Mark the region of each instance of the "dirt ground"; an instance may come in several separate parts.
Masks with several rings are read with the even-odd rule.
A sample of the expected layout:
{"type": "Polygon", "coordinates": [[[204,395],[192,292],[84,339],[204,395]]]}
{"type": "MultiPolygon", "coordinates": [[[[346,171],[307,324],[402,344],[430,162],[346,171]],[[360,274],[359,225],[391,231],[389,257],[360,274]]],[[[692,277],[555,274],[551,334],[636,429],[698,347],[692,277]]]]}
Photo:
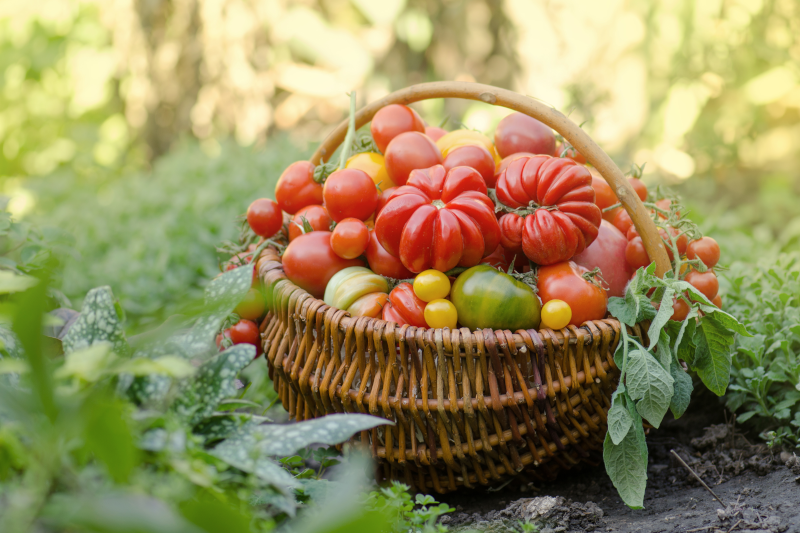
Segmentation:
{"type": "Polygon", "coordinates": [[[599,531],[655,533],[660,532],[736,532],[767,533],[800,532],[800,463],[788,452],[770,451],[753,436],[741,433],[737,427],[726,422],[724,410],[715,397],[698,397],[682,419],[666,419],[659,430],[651,430],[648,439],[649,454],[648,483],[644,510],[631,510],[621,502],[602,465],[565,473],[553,484],[507,486],[504,490],[463,492],[441,496],[441,500],[456,508],[456,512],[444,517],[443,521],[456,531],[474,530],[490,532],[520,531],[519,522],[527,520],[538,525],[540,533],[599,531]],[[670,452],[672,448],[685,460],[726,505],[718,503],[670,452]]]}

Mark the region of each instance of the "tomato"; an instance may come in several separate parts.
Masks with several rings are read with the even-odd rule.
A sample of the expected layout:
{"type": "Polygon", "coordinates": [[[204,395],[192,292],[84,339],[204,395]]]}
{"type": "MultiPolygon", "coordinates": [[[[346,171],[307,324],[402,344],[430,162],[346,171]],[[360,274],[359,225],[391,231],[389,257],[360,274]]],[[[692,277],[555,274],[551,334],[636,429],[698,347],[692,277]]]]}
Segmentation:
{"type": "Polygon", "coordinates": [[[628,213],[624,208],[620,208],[617,212],[612,221],[612,224],[624,234],[627,234],[628,230],[633,226],[633,222],[628,213]]]}
{"type": "Polygon", "coordinates": [[[324,299],[325,303],[333,307],[346,310],[364,295],[375,293],[389,293],[388,283],[385,278],[363,267],[356,266],[343,269],[335,274],[329,282],[325,290],[324,299]]]}
{"type": "MultiPolygon", "coordinates": [[[[600,176],[592,173],[592,187],[595,191],[596,199],[596,205],[602,210],[607,208],[619,202],[618,198],[606,180],[600,176]]],[[[604,217],[605,219],[608,213],[604,213],[604,217]]]]}
{"type": "Polygon", "coordinates": [[[375,216],[377,216],[383,208],[388,201],[391,196],[397,189],[397,187],[393,187],[382,191],[379,195],[378,200],[378,204],[375,216]]]}
{"type": "MultiPolygon", "coordinates": [[[[662,227],[658,227],[657,229],[669,258],[671,262],[673,259],[673,255],[671,239],[668,235],[667,231],[662,227]]],[[[678,250],[678,255],[683,256],[686,251],[688,239],[685,234],[681,234],[677,238],[675,243],[678,250]]],[[[627,238],[630,242],[635,238],[640,236],[638,230],[632,225],[628,229],[627,234],[627,238]]],[[[674,236],[679,235],[679,230],[670,227],[668,232],[674,236]]]]}
{"type": "Polygon", "coordinates": [[[353,259],[360,256],[366,251],[370,238],[370,233],[368,228],[362,221],[355,218],[346,218],[338,223],[331,234],[331,247],[338,256],[347,259],[353,259]]]}
{"type": "Polygon", "coordinates": [[[499,242],[499,229],[492,200],[488,197],[485,182],[478,172],[468,167],[457,167],[448,172],[440,164],[428,169],[413,171],[406,185],[397,189],[379,215],[376,221],[375,232],[381,244],[390,254],[399,257],[404,266],[414,273],[432,268],[444,272],[458,265],[469,267],[478,264],[487,251],[494,250],[499,242]]]}
{"type": "Polygon", "coordinates": [[[241,319],[227,330],[226,331],[234,345],[239,344],[247,344],[258,345],[260,340],[260,333],[257,325],[253,321],[245,319],[241,319]]]}
{"type": "Polygon", "coordinates": [[[557,146],[555,152],[555,157],[565,157],[573,160],[581,164],[586,164],[587,162],[586,158],[575,149],[575,148],[565,141],[557,146]]]}
{"type": "Polygon", "coordinates": [[[686,275],[684,279],[710,300],[712,300],[717,296],[719,289],[719,283],[717,277],[713,271],[709,270],[703,273],[693,270],[686,275]]]}
{"type": "Polygon", "coordinates": [[[380,292],[373,292],[365,295],[359,298],[348,307],[347,312],[353,317],[366,316],[372,318],[378,318],[382,315],[383,309],[388,301],[389,294],[380,292]]]}
{"type": "Polygon", "coordinates": [[[608,296],[623,297],[626,286],[633,272],[628,265],[626,258],[627,239],[608,221],[602,220],[597,239],[585,250],[572,258],[575,263],[586,268],[591,271],[595,268],[599,268],[606,283],[602,286],[607,289],[608,296]]]}
{"type": "Polygon", "coordinates": [[[494,252],[481,259],[481,264],[486,264],[491,266],[504,272],[508,270],[509,263],[506,257],[506,250],[502,245],[498,245],[494,252]]]}
{"type": "Polygon", "coordinates": [[[394,322],[401,326],[407,324],[417,327],[427,327],[424,316],[424,311],[426,303],[419,299],[414,293],[412,285],[408,283],[401,283],[390,292],[389,298],[386,304],[383,308],[381,318],[386,321],[394,322]]]}
{"type": "Polygon", "coordinates": [[[712,268],[718,263],[720,256],[720,248],[716,241],[710,237],[703,237],[689,243],[687,249],[687,257],[692,260],[696,259],[700,259],[707,268],[712,268]]]}
{"type": "Polygon", "coordinates": [[[293,216],[288,226],[288,234],[290,242],[299,236],[303,234],[303,217],[307,221],[313,231],[330,231],[332,220],[325,207],[318,205],[311,205],[302,208],[293,216]]]}
{"type": "Polygon", "coordinates": [[[346,163],[345,168],[362,170],[370,177],[375,185],[382,191],[396,186],[396,184],[389,178],[385,163],[385,159],[382,154],[370,152],[365,152],[356,154],[349,158],[346,163]]]}
{"type": "Polygon", "coordinates": [[[721,309],[722,309],[722,302],[721,295],[717,294],[718,295],[712,300],[712,304],[721,309]]]}
{"type": "Polygon", "coordinates": [[[627,242],[625,253],[625,258],[631,270],[635,271],[641,268],[645,268],[650,265],[651,261],[646,251],[641,237],[637,235],[627,242]]]}
{"type": "Polygon", "coordinates": [[[280,208],[276,202],[270,199],[264,198],[254,200],[247,209],[246,219],[250,227],[256,235],[266,238],[270,238],[281,229],[283,222],[283,215],[280,208]]]}
{"type": "Polygon", "coordinates": [[[670,318],[670,320],[677,321],[682,321],[686,319],[690,310],[690,307],[688,303],[682,299],[676,298],[673,304],[673,313],[670,318]]]}
{"type": "Polygon", "coordinates": [[[572,311],[570,307],[566,302],[557,299],[553,299],[544,304],[541,310],[541,318],[542,326],[554,330],[559,330],[565,328],[570,322],[572,318],[572,311]]]}
{"type": "Polygon", "coordinates": [[[390,142],[385,152],[385,161],[389,177],[396,185],[405,185],[411,172],[416,169],[425,169],[442,163],[443,159],[441,152],[435,143],[424,134],[417,132],[407,132],[399,135],[390,142]]]}
{"type": "Polygon", "coordinates": [[[447,131],[442,128],[434,126],[429,126],[425,128],[425,134],[429,137],[435,142],[448,133],[447,131]]]}
{"type": "Polygon", "coordinates": [[[375,185],[366,172],[356,169],[342,169],[334,172],[327,178],[323,191],[324,202],[329,214],[334,221],[338,222],[346,218],[356,218],[363,221],[368,219],[375,212],[378,202],[378,191],[375,185]]]}
{"type": "MultiPolygon", "coordinates": [[[[224,265],[224,271],[229,271],[253,262],[253,252],[241,252],[232,256],[230,260],[224,265]]],[[[255,265],[253,265],[253,273],[251,286],[255,288],[258,284],[258,279],[255,265]]]]}
{"type": "Polygon", "coordinates": [[[386,251],[380,243],[374,231],[370,231],[370,239],[366,251],[366,255],[369,266],[375,273],[388,277],[396,279],[406,279],[414,277],[414,274],[405,267],[397,257],[393,256],[386,251]]]}
{"type": "Polygon", "coordinates": [[[496,156],[496,150],[493,143],[488,137],[477,131],[464,129],[460,129],[449,132],[445,135],[436,141],[437,146],[441,151],[443,156],[447,156],[449,152],[457,147],[469,145],[480,145],[487,149],[496,161],[499,162],[499,156],[496,156]]]}
{"type": "Polygon", "coordinates": [[[330,245],[331,232],[325,231],[315,231],[298,237],[288,245],[282,257],[283,270],[287,278],[295,284],[308,292],[316,298],[322,298],[327,284],[334,274],[345,268],[355,266],[363,266],[363,262],[359,259],[345,260],[336,255],[330,245]]]}
{"type": "Polygon", "coordinates": [[[457,325],[457,321],[458,317],[456,309],[453,303],[445,299],[435,299],[426,304],[424,311],[424,318],[428,327],[436,329],[443,328],[455,329],[457,325]]]}
{"type": "Polygon", "coordinates": [[[499,178],[499,175],[514,161],[523,157],[532,157],[536,155],[530,152],[519,152],[510,155],[502,159],[500,163],[497,165],[496,172],[496,178],[499,178]]]}
{"type": "Polygon", "coordinates": [[[539,327],[540,317],[540,305],[539,300],[531,287],[488,265],[477,265],[459,275],[454,284],[451,293],[451,299],[458,313],[459,322],[472,330],[487,328],[501,330],[535,329],[539,327]]]}
{"type": "Polygon", "coordinates": [[[530,152],[536,154],[554,155],[555,151],[555,135],[550,128],[536,119],[521,113],[512,113],[501,120],[495,131],[494,138],[498,153],[503,158],[518,152],[530,152]]]}
{"type": "Polygon", "coordinates": [[[425,133],[425,126],[423,121],[416,111],[407,106],[398,104],[393,104],[382,108],[374,115],[370,127],[371,133],[375,144],[381,152],[386,153],[387,147],[394,138],[403,133],[413,131],[425,133]]]}
{"type": "Polygon", "coordinates": [[[513,233],[505,235],[509,241],[519,241],[526,257],[540,265],[552,264],[568,260],[591,244],[597,236],[602,215],[595,202],[595,193],[591,186],[592,176],[586,167],[571,160],[543,155],[519,159],[511,163],[499,177],[496,191],[498,200],[507,207],[527,209],[522,226],[514,217],[520,217],[514,212],[502,216],[511,220],[500,226],[513,233]]]}
{"type": "Polygon", "coordinates": [[[496,183],[495,174],[495,163],[491,154],[484,146],[478,145],[464,145],[455,147],[445,156],[443,164],[446,170],[459,166],[466,166],[475,169],[483,178],[488,188],[494,188],[496,183]]]}
{"type": "Polygon", "coordinates": [[[604,290],[581,276],[588,271],[572,262],[563,262],[553,265],[541,267],[538,272],[538,290],[541,300],[545,304],[551,300],[557,299],[566,302],[572,311],[571,325],[579,326],[587,321],[603,319],[606,315],[607,303],[607,297],[604,290]]]}
{"type": "Polygon", "coordinates": [[[275,196],[277,203],[282,210],[290,214],[295,214],[302,208],[309,205],[322,204],[323,200],[323,186],[313,180],[315,166],[307,161],[298,161],[287,167],[281,175],[276,185],[275,196]]]}
{"type": "Polygon", "coordinates": [[[450,292],[451,285],[447,276],[442,272],[435,270],[427,270],[418,274],[415,278],[413,284],[413,288],[416,295],[425,302],[430,302],[434,300],[446,298],[450,292]]]}
{"type": "Polygon", "coordinates": [[[639,197],[643,202],[647,200],[648,190],[646,186],[639,178],[629,177],[628,180],[632,187],[639,197]]]}
{"type": "Polygon", "coordinates": [[[242,300],[236,307],[234,312],[244,319],[256,321],[265,315],[265,300],[260,290],[253,288],[251,288],[242,300]]]}

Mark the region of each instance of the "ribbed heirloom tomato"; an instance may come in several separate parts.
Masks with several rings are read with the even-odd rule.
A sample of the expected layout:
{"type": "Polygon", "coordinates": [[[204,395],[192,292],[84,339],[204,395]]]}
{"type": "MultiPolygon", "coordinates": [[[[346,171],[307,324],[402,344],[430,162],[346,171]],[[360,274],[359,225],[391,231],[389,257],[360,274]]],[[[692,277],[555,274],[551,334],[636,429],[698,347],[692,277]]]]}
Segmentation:
{"type": "Polygon", "coordinates": [[[413,277],[413,273],[404,266],[397,257],[391,255],[383,248],[375,235],[375,231],[370,231],[370,239],[366,251],[366,256],[371,270],[378,274],[395,279],[407,279],[413,277]]]}
{"type": "Polygon", "coordinates": [[[540,265],[548,265],[568,260],[591,244],[597,236],[602,215],[595,202],[595,194],[591,185],[592,177],[587,168],[569,159],[555,158],[545,154],[514,160],[499,177],[496,190],[498,200],[507,207],[521,210],[522,216],[515,212],[504,214],[500,221],[503,246],[517,252],[522,252],[532,261],[540,265]]]}
{"type": "Polygon", "coordinates": [[[288,245],[282,256],[282,261],[284,272],[288,279],[317,298],[322,298],[328,283],[335,274],[346,267],[357,266],[363,266],[363,261],[357,259],[345,260],[336,255],[330,245],[331,231],[313,231],[297,238],[288,245]]]}
{"type": "Polygon", "coordinates": [[[443,166],[438,165],[424,170],[414,170],[406,185],[398,188],[381,211],[376,221],[375,232],[382,246],[391,254],[399,257],[404,266],[412,272],[420,272],[431,268],[444,272],[458,265],[468,267],[478,264],[484,256],[495,249],[499,241],[499,229],[492,200],[488,197],[486,184],[478,172],[468,167],[456,167],[446,172],[443,166]]]}
{"type": "Polygon", "coordinates": [[[381,318],[386,321],[394,322],[401,326],[407,324],[417,327],[427,327],[424,315],[424,310],[427,304],[415,295],[412,285],[408,283],[402,283],[391,291],[386,305],[384,305],[381,318]]]}
{"type": "Polygon", "coordinates": [[[276,201],[282,210],[293,215],[302,208],[309,205],[322,204],[323,200],[323,186],[313,180],[315,166],[307,161],[298,161],[286,168],[280,177],[276,185],[275,194],[276,201]]]}
{"type": "Polygon", "coordinates": [[[542,267],[538,270],[538,280],[537,285],[540,298],[545,305],[552,300],[561,300],[567,303],[572,311],[572,316],[569,324],[579,326],[587,321],[604,319],[607,308],[607,297],[604,290],[582,277],[588,271],[572,262],[564,262],[542,267]]]}

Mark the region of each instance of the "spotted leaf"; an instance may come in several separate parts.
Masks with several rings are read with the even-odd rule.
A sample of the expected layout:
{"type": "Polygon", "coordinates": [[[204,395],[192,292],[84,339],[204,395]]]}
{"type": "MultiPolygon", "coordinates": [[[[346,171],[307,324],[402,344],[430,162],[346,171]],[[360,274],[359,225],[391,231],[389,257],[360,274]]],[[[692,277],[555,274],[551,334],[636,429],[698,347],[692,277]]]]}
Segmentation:
{"type": "Polygon", "coordinates": [[[111,344],[113,352],[121,356],[129,356],[130,348],[126,339],[122,323],[122,313],[115,301],[110,287],[106,286],[93,289],[87,294],[80,314],[67,332],[62,341],[65,354],[79,349],[86,348],[98,342],[107,342],[111,344]]]}

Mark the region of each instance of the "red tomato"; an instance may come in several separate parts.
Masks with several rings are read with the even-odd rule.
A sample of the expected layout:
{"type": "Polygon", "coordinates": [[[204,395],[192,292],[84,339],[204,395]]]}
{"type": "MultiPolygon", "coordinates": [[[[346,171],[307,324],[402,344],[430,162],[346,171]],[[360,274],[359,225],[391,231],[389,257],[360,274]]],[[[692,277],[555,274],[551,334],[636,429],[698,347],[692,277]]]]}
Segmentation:
{"type": "Polygon", "coordinates": [[[434,142],[424,134],[417,132],[406,132],[399,135],[390,142],[385,152],[385,162],[388,174],[394,183],[400,186],[405,185],[412,170],[429,168],[435,165],[441,164],[443,160],[441,152],[434,142]]]}
{"type": "Polygon", "coordinates": [[[258,345],[260,340],[260,333],[257,325],[252,320],[242,319],[239,321],[226,331],[234,345],[239,344],[247,344],[258,345]]]}
{"type": "Polygon", "coordinates": [[[629,177],[628,180],[634,190],[642,201],[646,201],[648,193],[647,187],[641,180],[637,178],[629,177]]]}
{"type": "Polygon", "coordinates": [[[448,133],[448,131],[442,128],[434,126],[429,126],[425,128],[425,134],[429,137],[435,142],[442,137],[448,133]]]}
{"type": "Polygon", "coordinates": [[[716,241],[710,237],[702,237],[701,239],[695,240],[688,244],[687,253],[687,257],[690,259],[700,259],[704,263],[706,267],[711,268],[715,266],[718,262],[720,257],[720,248],[716,241]]]}
{"type": "Polygon", "coordinates": [[[627,234],[628,230],[633,226],[633,222],[629,215],[625,209],[620,209],[616,214],[613,220],[612,219],[612,224],[624,234],[627,234]]]}
{"type": "Polygon", "coordinates": [[[298,237],[288,245],[282,257],[282,261],[284,272],[288,279],[317,298],[322,298],[327,284],[333,275],[344,268],[352,266],[364,266],[364,262],[358,259],[345,260],[336,255],[330,245],[331,231],[315,231],[298,237]]]}
{"type": "Polygon", "coordinates": [[[717,296],[719,288],[719,282],[714,272],[710,270],[702,273],[692,270],[683,278],[711,301],[717,296]]]}
{"type": "Polygon", "coordinates": [[[502,245],[498,245],[495,251],[481,259],[481,264],[487,264],[504,272],[508,271],[509,262],[506,257],[505,250],[502,245]]]}
{"type": "Polygon", "coordinates": [[[276,202],[270,199],[264,198],[253,201],[248,208],[246,216],[249,225],[256,235],[266,238],[270,238],[281,229],[283,221],[283,215],[280,208],[276,202]]]}
{"type": "Polygon", "coordinates": [[[530,152],[536,154],[544,154],[551,155],[555,153],[555,135],[549,127],[537,120],[522,113],[512,113],[501,120],[496,129],[494,137],[495,145],[500,156],[504,158],[518,152],[530,152]]]}
{"type": "Polygon", "coordinates": [[[428,169],[413,171],[407,185],[398,188],[392,196],[376,220],[375,231],[380,243],[390,254],[399,257],[404,266],[414,273],[432,268],[444,272],[456,266],[473,266],[478,264],[487,250],[494,250],[499,242],[500,232],[494,210],[494,204],[488,196],[485,182],[477,171],[468,167],[456,167],[447,173],[441,164],[428,169]]]}
{"type": "Polygon", "coordinates": [[[282,210],[290,214],[294,214],[302,208],[309,205],[323,204],[322,185],[313,181],[314,165],[307,161],[298,161],[286,168],[280,177],[276,185],[275,196],[277,203],[282,210]]]}
{"type": "Polygon", "coordinates": [[[542,267],[538,269],[538,292],[543,304],[554,299],[562,300],[568,304],[572,311],[571,325],[579,326],[587,321],[603,319],[606,315],[607,297],[603,289],[586,280],[581,276],[588,271],[572,262],[564,262],[542,267]]]}
{"type": "Polygon", "coordinates": [[[585,157],[581,154],[572,146],[568,142],[564,142],[557,145],[553,154],[557,157],[565,157],[573,160],[581,164],[586,164],[587,161],[585,157]]]}
{"type": "MultiPolygon", "coordinates": [[[[595,202],[595,193],[591,186],[592,176],[587,168],[569,159],[557,158],[545,155],[538,155],[533,157],[517,159],[499,177],[496,190],[498,200],[505,205],[514,208],[527,208],[534,205],[531,213],[525,216],[521,234],[506,235],[512,241],[520,240],[523,252],[531,260],[540,265],[554,264],[568,260],[591,244],[597,236],[602,215],[595,202]]],[[[519,222],[502,227],[519,228],[519,222]]],[[[519,217],[514,213],[508,213],[503,218],[519,217]]]]}
{"type": "Polygon", "coordinates": [[[324,206],[318,205],[311,205],[301,209],[293,216],[291,221],[288,226],[288,233],[290,242],[299,236],[303,234],[303,218],[305,218],[310,225],[313,231],[329,231],[332,220],[324,206]]]}
{"type": "Polygon", "coordinates": [[[669,320],[680,321],[685,320],[690,310],[690,306],[684,300],[680,299],[675,299],[673,306],[673,313],[669,320]]]}
{"type": "Polygon", "coordinates": [[[242,318],[247,320],[258,321],[265,313],[265,302],[262,293],[257,289],[251,288],[242,300],[236,307],[234,311],[242,318]]]}
{"type": "Polygon", "coordinates": [[[510,155],[502,159],[497,167],[496,172],[496,178],[499,178],[499,175],[514,161],[523,157],[532,157],[536,155],[530,152],[519,152],[510,155]]]}
{"type": "Polygon", "coordinates": [[[380,243],[376,236],[374,231],[371,231],[369,243],[366,250],[366,256],[370,269],[377,274],[396,279],[406,279],[413,278],[414,274],[403,265],[398,258],[393,256],[386,251],[380,243]]]}
{"type": "Polygon", "coordinates": [[[401,326],[407,324],[417,327],[428,327],[424,317],[424,311],[426,303],[415,295],[412,285],[408,283],[401,283],[390,292],[388,302],[384,305],[382,313],[382,320],[394,322],[401,326]]]}
{"type": "Polygon", "coordinates": [[[495,162],[490,152],[483,145],[465,145],[458,146],[450,150],[445,158],[443,164],[446,170],[459,166],[466,166],[475,169],[483,178],[488,188],[494,188],[496,184],[495,173],[495,162]]]}
{"type": "Polygon", "coordinates": [[[626,260],[632,271],[635,271],[642,267],[646,267],[650,265],[651,261],[646,251],[641,237],[637,235],[627,242],[625,253],[626,260]]]}
{"type": "Polygon", "coordinates": [[[381,192],[378,197],[378,204],[375,215],[377,218],[377,216],[386,204],[391,196],[397,189],[399,187],[391,187],[381,192]]]}
{"type": "Polygon", "coordinates": [[[416,111],[404,105],[397,104],[393,104],[382,108],[374,115],[370,127],[371,133],[375,144],[381,152],[385,154],[387,147],[392,140],[400,134],[406,132],[415,131],[425,133],[426,129],[423,121],[416,111]]]}
{"type": "Polygon", "coordinates": [[[718,294],[712,301],[712,304],[721,309],[722,309],[722,302],[721,295],[718,294]]]}
{"type": "MultiPolygon", "coordinates": [[[[671,240],[664,228],[658,227],[657,229],[669,258],[671,262],[673,260],[673,256],[671,240]]],[[[676,240],[676,246],[681,257],[686,252],[687,242],[688,240],[685,234],[681,234],[676,240]]],[[[626,236],[628,241],[632,241],[635,237],[640,237],[639,231],[632,224],[628,229],[626,236]]],[[[670,228],[670,232],[673,236],[678,234],[680,231],[674,228],[670,228]]]]}
{"type": "Polygon", "coordinates": [[[597,239],[585,250],[572,259],[575,263],[592,271],[596,267],[600,268],[603,278],[607,283],[602,285],[607,289],[607,293],[609,297],[615,296],[620,297],[624,296],[625,288],[633,273],[626,260],[626,249],[628,242],[625,237],[610,222],[603,220],[600,225],[597,239]]]}
{"type": "Polygon", "coordinates": [[[368,228],[362,221],[355,218],[346,218],[338,223],[331,234],[330,241],[331,247],[338,256],[344,259],[353,259],[362,255],[367,248],[370,238],[370,233],[368,228]]]}
{"type": "Polygon", "coordinates": [[[335,171],[327,178],[323,191],[324,202],[329,214],[334,221],[338,222],[346,218],[355,218],[364,221],[374,214],[378,203],[378,191],[372,179],[363,170],[346,168],[335,171]]]}

